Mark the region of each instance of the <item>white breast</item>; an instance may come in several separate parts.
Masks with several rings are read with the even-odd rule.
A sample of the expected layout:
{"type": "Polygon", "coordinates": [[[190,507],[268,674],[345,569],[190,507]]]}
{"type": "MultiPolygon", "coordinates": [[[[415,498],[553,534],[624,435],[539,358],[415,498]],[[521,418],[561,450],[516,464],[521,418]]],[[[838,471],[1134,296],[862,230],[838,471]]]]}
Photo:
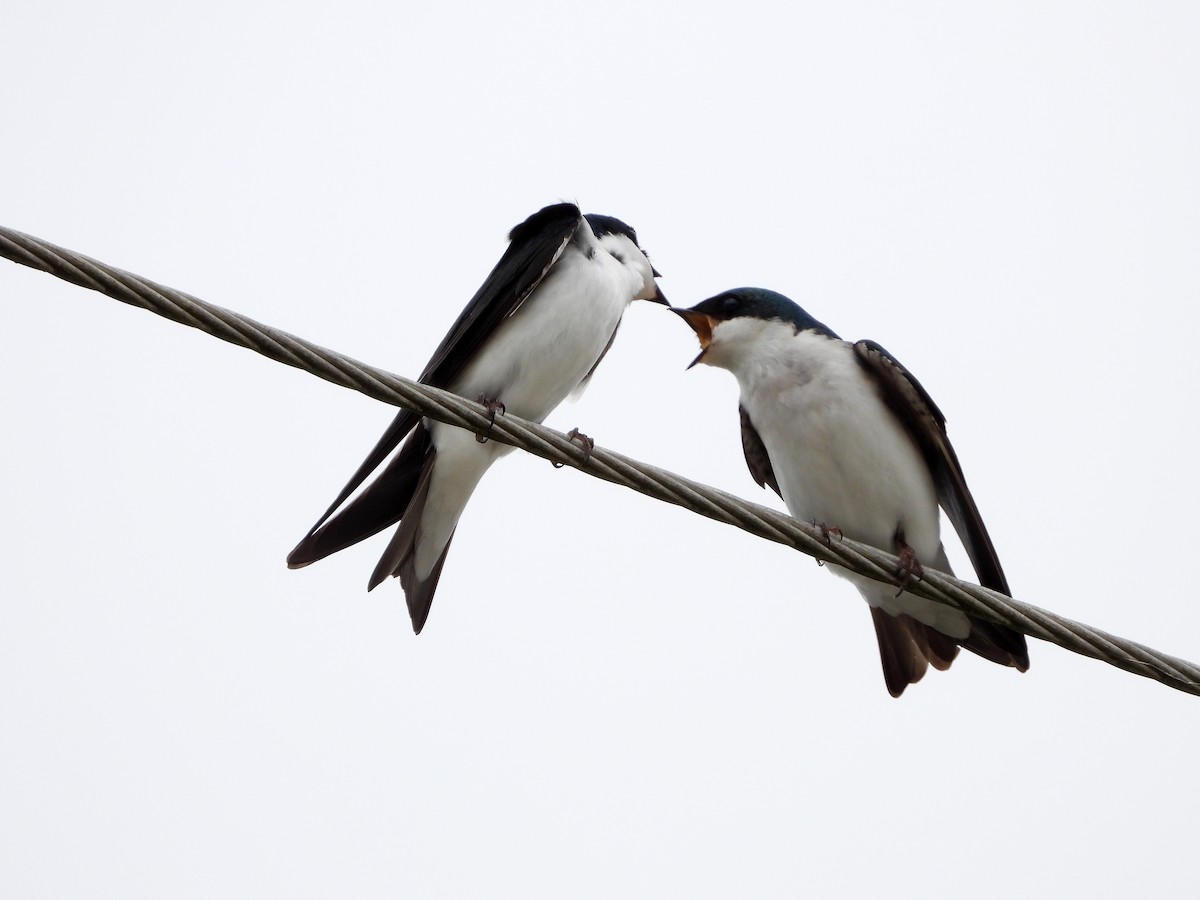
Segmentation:
{"type": "Polygon", "coordinates": [[[540,422],[581,383],[608,345],[634,292],[628,288],[626,270],[607,253],[596,252],[590,258],[584,249],[572,244],[563,254],[539,287],[514,314],[505,320],[452,387],[454,391],[472,399],[481,395],[501,399],[509,413],[540,422]]]}
{"type": "Polygon", "coordinates": [[[792,336],[771,363],[752,368],[742,383],[742,402],[767,447],[786,503],[794,516],[809,521],[816,520],[840,527],[846,535],[889,550],[898,527],[918,554],[931,559],[939,545],[935,491],[926,464],[894,415],[887,408],[855,359],[850,344],[807,332],[792,336]]]}
{"type": "MultiPolygon", "coordinates": [[[[505,413],[540,422],[583,381],[610,342],[625,309],[641,288],[641,279],[631,275],[629,268],[601,249],[584,225],[537,289],[514,314],[503,322],[450,388],[470,400],[484,397],[504,403],[505,413]]],[[[430,434],[438,455],[416,540],[416,566],[419,577],[427,577],[454,530],[470,496],[482,476],[495,460],[511,451],[511,447],[495,441],[477,442],[474,433],[431,421],[430,434]]]]}

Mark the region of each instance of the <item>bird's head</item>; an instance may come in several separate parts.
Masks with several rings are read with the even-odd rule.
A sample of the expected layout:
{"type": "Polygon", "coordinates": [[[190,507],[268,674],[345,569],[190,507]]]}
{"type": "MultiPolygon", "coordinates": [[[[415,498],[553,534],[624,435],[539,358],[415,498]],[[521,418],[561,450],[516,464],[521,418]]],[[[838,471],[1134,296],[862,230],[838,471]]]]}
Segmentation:
{"type": "Polygon", "coordinates": [[[703,301],[689,309],[671,308],[689,324],[700,341],[701,351],[688,368],[700,362],[730,369],[748,355],[759,342],[770,335],[791,336],[806,330],[833,337],[837,336],[783,294],[766,289],[749,287],[729,290],[703,301]]]}
{"type": "Polygon", "coordinates": [[[586,219],[602,249],[628,269],[633,286],[637,290],[632,299],[641,299],[669,305],[657,284],[656,279],[659,275],[638,243],[636,233],[633,228],[617,218],[599,214],[587,214],[586,219]]]}

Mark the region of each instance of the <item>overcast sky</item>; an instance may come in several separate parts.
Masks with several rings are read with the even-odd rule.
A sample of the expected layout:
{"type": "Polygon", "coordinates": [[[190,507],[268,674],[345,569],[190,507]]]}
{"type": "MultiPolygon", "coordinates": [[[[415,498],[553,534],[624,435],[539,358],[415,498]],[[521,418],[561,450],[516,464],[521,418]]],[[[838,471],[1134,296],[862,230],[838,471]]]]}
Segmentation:
{"type": "MultiPolygon", "coordinates": [[[[1024,676],[968,655],[892,700],[885,691],[868,610],[853,588],[795,552],[518,452],[491,470],[462,520],[425,632],[414,638],[398,584],[364,592],[384,537],[294,572],[283,561],[393,417],[389,407],[97,294],[1,260],[0,494],[0,896],[69,898],[264,897],[1195,896],[1200,700],[1036,640],[1024,676]]],[[[1197,555],[1196,329],[1200,315],[1200,8],[1192,3],[689,4],[291,4],[9,3],[0,36],[5,91],[0,149],[0,221],[404,375],[414,376],[505,247],[506,230],[543,205],[565,199],[634,224],[677,306],[747,283],[781,290],[845,337],[884,343],[936,397],[1017,597],[1186,658],[1200,659],[1200,604],[1187,566],[1197,555]]],[[[741,458],[733,377],[689,363],[696,341],[680,320],[649,304],[635,306],[590,390],[547,423],[763,503],[781,505],[753,483],[741,458]]]]}

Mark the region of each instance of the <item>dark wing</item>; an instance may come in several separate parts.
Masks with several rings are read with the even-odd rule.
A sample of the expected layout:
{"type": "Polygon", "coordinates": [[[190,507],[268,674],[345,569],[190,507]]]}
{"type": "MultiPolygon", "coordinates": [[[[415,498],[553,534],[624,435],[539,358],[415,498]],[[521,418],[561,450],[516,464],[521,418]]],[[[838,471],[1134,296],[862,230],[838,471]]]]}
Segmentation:
{"type": "MultiPolygon", "coordinates": [[[[982,585],[1007,595],[1011,593],[993,544],[967,485],[959,462],[946,434],[945,417],[919,382],[884,348],[872,341],[859,341],[854,346],[858,361],[874,379],[885,403],[903,424],[921,451],[932,474],[940,505],[945,509],[961,540],[982,585]]],[[[971,617],[971,632],[961,645],[991,661],[1026,671],[1030,665],[1025,636],[1019,632],[991,622],[971,617]]],[[[902,627],[885,621],[881,627],[882,615],[876,615],[876,628],[890,691],[897,697],[905,684],[900,680],[902,666],[893,666],[894,672],[889,674],[889,651],[884,642],[890,631],[909,630],[912,645],[938,668],[948,666],[953,657],[944,645],[946,640],[933,629],[911,620],[902,627]]],[[[921,673],[916,671],[910,682],[918,679],[921,673]]]]}
{"type": "MultiPolygon", "coordinates": [[[[330,519],[334,512],[372,470],[364,463],[334,503],[292,551],[287,558],[289,569],[302,567],[356,543],[396,523],[406,512],[420,483],[421,475],[433,456],[432,442],[426,426],[415,419],[407,425],[412,432],[397,454],[367,488],[330,519]]],[[[390,451],[387,442],[394,434],[398,434],[391,446],[403,438],[398,416],[366,462],[372,462],[378,452],[380,462],[390,451]]]]}
{"type": "Polygon", "coordinates": [[[742,444],[746,461],[752,477],[759,486],[770,486],[778,495],[782,496],[767,450],[744,407],[739,404],[742,444]]]}
{"type": "Polygon", "coordinates": [[[499,324],[515,312],[536,288],[565,249],[582,222],[580,210],[574,204],[563,203],[547,207],[534,214],[511,231],[509,247],[449,331],[427,364],[420,378],[421,383],[447,388],[499,324]]]}
{"type": "Polygon", "coordinates": [[[885,403],[903,424],[922,452],[933,478],[940,504],[946,511],[966,549],[981,584],[1005,594],[1011,594],[995,549],[967,485],[959,462],[945,432],[945,417],[918,381],[889,353],[877,343],[863,340],[854,344],[857,360],[875,380],[885,403]]]}
{"type": "MultiPolygon", "coordinates": [[[[561,255],[583,220],[576,205],[562,202],[542,209],[511,230],[509,247],[452,326],[426,366],[419,380],[436,387],[447,388],[502,320],[513,314],[536,288],[561,255]]],[[[385,510],[381,508],[401,494],[411,497],[421,465],[416,459],[408,461],[391,478],[386,471],[357,501],[354,528],[342,527],[346,533],[336,542],[338,546],[314,556],[313,535],[394,450],[422,419],[419,413],[402,409],[337,497],[289,557],[289,566],[303,565],[367,537],[397,521],[405,509],[385,510]],[[367,498],[378,491],[379,497],[367,498]]]]}

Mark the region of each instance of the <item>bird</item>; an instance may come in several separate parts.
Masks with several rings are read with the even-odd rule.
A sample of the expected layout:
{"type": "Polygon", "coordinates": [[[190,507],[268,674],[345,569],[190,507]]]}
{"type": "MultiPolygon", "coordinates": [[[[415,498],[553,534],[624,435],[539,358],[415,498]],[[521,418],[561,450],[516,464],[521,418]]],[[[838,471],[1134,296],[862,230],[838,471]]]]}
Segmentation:
{"type": "Polygon", "coordinates": [[[929,666],[945,671],[962,647],[996,663],[1026,671],[1030,662],[1024,634],[903,590],[927,565],[952,573],[939,532],[939,504],[954,525],[982,585],[1012,595],[997,554],[946,433],[945,416],[915,377],[878,343],[866,340],[848,343],[783,294],[761,288],[736,288],[713,296],[688,309],[673,308],[695,331],[702,349],[690,366],[701,363],[731,371],[738,383],[742,444],[747,466],[756,483],[780,494],[792,518],[817,525],[829,540],[847,537],[899,555],[901,591],[831,564],[828,568],[850,580],[870,606],[886,685],[893,698],[923,677],[929,666]]]}
{"type": "MultiPolygon", "coordinates": [[[[418,380],[482,403],[491,415],[510,413],[539,423],[568,396],[581,392],[612,344],[626,307],[637,298],[668,305],[656,282],[659,274],[639,245],[635,229],[613,216],[582,213],[575,203],[558,203],[539,210],[511,230],[507,249],[434,352],[418,380]]],[[[417,412],[401,410],[338,496],[286,559],[290,568],[301,568],[399,523],[368,581],[370,591],[391,576],[400,579],[415,634],[423,630],[456,527],[473,491],[488,468],[512,448],[463,429],[422,418],[417,412]],[[350,497],[399,447],[393,458],[360,494],[350,497]]],[[[591,440],[580,434],[587,452],[591,440]]]]}

